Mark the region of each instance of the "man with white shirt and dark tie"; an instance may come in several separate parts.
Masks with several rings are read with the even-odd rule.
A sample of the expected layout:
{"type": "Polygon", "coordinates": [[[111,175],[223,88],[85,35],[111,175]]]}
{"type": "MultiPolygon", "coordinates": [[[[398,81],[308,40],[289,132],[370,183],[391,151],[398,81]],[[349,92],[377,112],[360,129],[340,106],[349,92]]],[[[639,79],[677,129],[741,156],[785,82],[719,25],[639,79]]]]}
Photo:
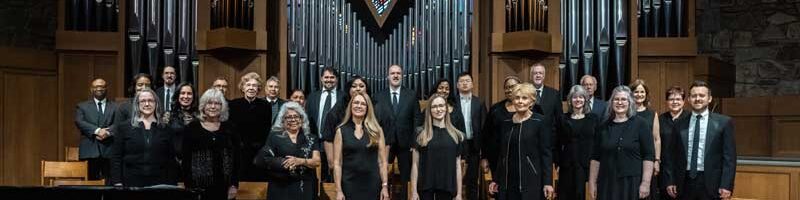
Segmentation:
{"type": "Polygon", "coordinates": [[[472,91],[474,86],[472,76],[467,72],[460,74],[457,78],[457,85],[458,91],[451,116],[451,122],[454,126],[465,134],[463,144],[463,152],[461,158],[466,163],[465,174],[463,181],[465,188],[465,199],[479,199],[479,189],[478,185],[480,174],[480,168],[479,166],[481,154],[481,141],[477,138],[481,138],[481,128],[485,119],[486,111],[484,103],[476,96],[474,96],[472,91]]]}
{"type": "MultiPolygon", "coordinates": [[[[310,94],[309,95],[306,101],[306,110],[311,126],[312,133],[317,134],[318,138],[322,138],[322,132],[321,128],[325,123],[327,114],[336,103],[342,101],[343,93],[337,89],[338,77],[338,72],[332,67],[328,66],[323,69],[320,79],[322,87],[320,91],[316,91],[310,94]]],[[[333,144],[329,142],[324,142],[323,152],[321,152],[321,164],[322,180],[320,181],[329,183],[333,181],[332,177],[332,173],[328,159],[329,157],[333,158],[333,144]]],[[[321,140],[317,142],[322,142],[321,140]]]]}
{"type": "Polygon", "coordinates": [[[286,100],[279,98],[279,86],[280,82],[278,78],[272,75],[266,82],[265,92],[266,94],[265,100],[266,100],[272,112],[270,124],[274,124],[277,115],[279,111],[281,106],[286,102],[286,100]]]}
{"type": "Polygon", "coordinates": [[[172,66],[165,66],[162,73],[163,86],[157,89],[156,92],[159,96],[157,99],[160,101],[159,104],[161,108],[155,110],[163,112],[158,114],[169,113],[171,108],[173,96],[175,94],[176,86],[175,82],[176,76],[176,69],[172,66]]]}
{"type": "Polygon", "coordinates": [[[79,103],[76,109],[75,123],[80,133],[79,159],[88,161],[88,174],[90,180],[109,179],[109,158],[107,152],[113,143],[112,136],[115,129],[114,118],[117,107],[116,103],[107,99],[107,84],[105,80],[99,78],[92,81],[90,87],[90,91],[93,99],[79,103]]]}
{"type": "Polygon", "coordinates": [[[695,200],[696,199],[730,199],[733,191],[737,159],[735,146],[733,120],[727,116],[710,112],[708,106],[712,100],[711,90],[705,81],[695,81],[690,88],[689,102],[692,109],[692,114],[674,125],[670,148],[671,153],[661,155],[666,156],[664,164],[669,171],[665,174],[668,194],[674,198],[695,200]]]}
{"type": "Polygon", "coordinates": [[[588,104],[585,104],[590,106],[591,112],[597,116],[599,120],[600,119],[605,116],[607,104],[606,101],[596,97],[595,93],[597,86],[597,82],[596,78],[591,75],[585,75],[581,78],[580,83],[584,88],[589,95],[588,104]]]}

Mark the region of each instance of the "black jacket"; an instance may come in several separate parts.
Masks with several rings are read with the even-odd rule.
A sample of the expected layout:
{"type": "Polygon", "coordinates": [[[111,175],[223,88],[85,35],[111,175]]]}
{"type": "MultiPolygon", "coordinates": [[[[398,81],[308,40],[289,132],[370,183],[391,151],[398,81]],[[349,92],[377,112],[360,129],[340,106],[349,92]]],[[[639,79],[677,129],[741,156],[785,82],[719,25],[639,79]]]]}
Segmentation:
{"type": "Polygon", "coordinates": [[[75,123],[81,135],[80,137],[79,156],[80,159],[108,157],[108,151],[113,142],[113,135],[117,129],[114,122],[117,117],[116,112],[118,105],[114,102],[110,100],[106,100],[106,104],[102,116],[98,113],[94,99],[77,104],[75,116],[75,123]],[[101,141],[97,140],[94,133],[99,128],[108,128],[111,133],[112,131],[112,137],[109,137],[101,141]]]}
{"type": "MultiPolygon", "coordinates": [[[[550,126],[544,123],[540,114],[535,114],[527,120],[521,123],[522,128],[512,130],[515,131],[522,131],[517,138],[511,138],[512,127],[516,125],[510,119],[500,127],[505,127],[497,134],[495,142],[500,145],[499,148],[498,157],[491,160],[497,160],[497,164],[492,170],[492,176],[495,182],[500,185],[500,190],[506,190],[507,181],[513,178],[522,178],[521,186],[524,191],[530,191],[538,195],[544,185],[552,185],[552,141],[550,130],[550,126]],[[512,164],[519,164],[522,171],[521,177],[507,177],[508,173],[508,166],[512,164]],[[523,156],[519,161],[521,163],[508,163],[509,151],[519,151],[518,155],[523,156]],[[510,149],[510,140],[519,140],[519,149],[510,149]]],[[[528,199],[523,193],[523,199],[528,199]]]]}
{"type": "Polygon", "coordinates": [[[453,99],[453,110],[451,114],[451,122],[456,128],[464,133],[464,146],[464,153],[468,156],[474,155],[479,156],[480,154],[481,147],[482,129],[486,113],[486,109],[482,101],[477,96],[471,96],[470,109],[471,124],[468,125],[472,127],[472,139],[467,140],[466,135],[466,126],[464,116],[462,112],[462,107],[466,105],[461,105],[460,96],[456,95],[453,99]]]}
{"type": "MultiPolygon", "coordinates": [[[[305,110],[309,119],[310,130],[312,134],[316,134],[319,139],[322,135],[320,128],[324,127],[326,120],[327,122],[326,116],[322,116],[322,119],[320,119],[319,114],[323,111],[319,109],[322,102],[322,97],[323,91],[316,91],[308,95],[305,105],[305,110]]],[[[331,109],[329,112],[333,110],[333,107],[343,101],[343,98],[345,94],[343,91],[336,90],[336,102],[331,101],[331,109]]]]}
{"type": "Polygon", "coordinates": [[[396,146],[402,149],[408,149],[415,140],[416,131],[416,127],[422,125],[422,116],[419,105],[417,93],[413,90],[405,88],[401,88],[401,89],[398,101],[398,111],[393,111],[391,100],[391,90],[387,90],[376,94],[373,98],[377,100],[377,104],[376,107],[383,106],[383,108],[375,108],[379,110],[391,111],[395,114],[392,116],[393,122],[393,126],[384,130],[385,135],[389,136],[394,135],[396,144],[396,146]]]}
{"type": "Polygon", "coordinates": [[[174,133],[167,125],[152,123],[149,134],[144,128],[144,124],[139,121],[139,127],[134,127],[129,123],[124,123],[119,125],[120,132],[116,133],[114,143],[111,149],[111,184],[121,183],[125,186],[130,186],[137,187],[161,184],[166,184],[177,185],[177,174],[178,165],[175,159],[176,151],[174,144],[174,133]]]}

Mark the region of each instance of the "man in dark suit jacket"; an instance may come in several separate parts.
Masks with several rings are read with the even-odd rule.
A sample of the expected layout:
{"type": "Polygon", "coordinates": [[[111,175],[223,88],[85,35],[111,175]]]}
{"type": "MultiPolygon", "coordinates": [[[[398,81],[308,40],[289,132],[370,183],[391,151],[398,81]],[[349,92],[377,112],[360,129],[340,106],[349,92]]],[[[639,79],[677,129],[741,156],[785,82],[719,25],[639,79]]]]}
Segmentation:
{"type": "Polygon", "coordinates": [[[666,155],[664,165],[668,170],[663,177],[667,179],[667,191],[670,196],[682,199],[729,199],[733,191],[736,168],[736,155],[733,122],[730,117],[710,112],[708,106],[712,99],[710,88],[704,81],[696,81],[690,88],[689,102],[692,108],[691,116],[687,117],[676,123],[673,129],[673,137],[671,147],[672,153],[666,155]]]}
{"type": "Polygon", "coordinates": [[[277,115],[280,110],[280,107],[287,101],[278,97],[279,92],[279,80],[276,76],[271,76],[266,82],[265,91],[266,95],[265,98],[270,108],[272,113],[271,117],[270,126],[274,124],[277,115]]]}
{"type": "Polygon", "coordinates": [[[114,124],[115,112],[117,108],[117,104],[107,99],[106,81],[98,78],[92,81],[90,88],[93,98],[90,100],[79,103],[76,108],[75,124],[81,135],[79,150],[79,159],[88,161],[88,171],[90,180],[105,179],[109,178],[109,158],[107,152],[113,142],[113,138],[111,137],[116,129],[114,124]]]}
{"type": "Polygon", "coordinates": [[[177,90],[175,82],[176,76],[175,68],[172,66],[165,66],[162,73],[162,77],[164,85],[156,90],[157,96],[158,94],[159,105],[162,105],[156,110],[162,112],[158,114],[162,114],[165,112],[169,112],[172,106],[171,105],[175,102],[171,102],[174,95],[180,93],[175,91],[177,90]]]}
{"type": "MultiPolygon", "coordinates": [[[[391,164],[396,157],[400,173],[402,183],[401,186],[403,191],[407,191],[407,182],[410,181],[411,163],[411,156],[410,147],[414,142],[416,134],[416,127],[421,126],[422,120],[422,115],[420,111],[417,93],[413,90],[401,86],[403,70],[401,65],[390,65],[388,70],[389,90],[376,94],[374,98],[377,99],[378,106],[383,106],[385,110],[390,110],[394,113],[393,120],[393,126],[384,130],[385,135],[394,135],[395,139],[395,144],[390,147],[390,151],[388,159],[391,164]]],[[[397,199],[407,199],[405,192],[401,192],[397,194],[397,199]]]]}
{"type": "Polygon", "coordinates": [[[606,115],[607,102],[595,96],[595,92],[597,87],[597,82],[596,78],[591,75],[584,75],[581,79],[580,83],[586,90],[590,97],[588,104],[591,109],[591,113],[595,114],[599,118],[597,119],[601,119],[606,115]]]}
{"type": "Polygon", "coordinates": [[[536,104],[534,107],[534,112],[544,115],[546,124],[551,124],[550,127],[554,127],[552,131],[553,135],[558,135],[555,131],[556,124],[559,124],[560,117],[563,113],[563,110],[561,100],[561,95],[559,91],[544,85],[545,73],[546,73],[544,64],[536,63],[531,68],[530,73],[531,79],[536,91],[536,104]]]}
{"type": "MultiPolygon", "coordinates": [[[[309,95],[306,101],[306,112],[309,119],[311,132],[317,134],[318,138],[322,138],[322,131],[320,127],[324,127],[327,114],[336,103],[342,101],[344,94],[342,91],[337,90],[338,76],[338,72],[332,67],[328,66],[328,67],[323,68],[323,72],[320,78],[323,87],[321,91],[315,91],[309,95]]],[[[321,162],[322,182],[333,182],[333,177],[329,160],[333,158],[333,144],[330,142],[323,142],[324,147],[321,153],[321,162]]]]}
{"type": "Polygon", "coordinates": [[[453,110],[451,114],[451,121],[455,127],[465,133],[465,140],[462,142],[464,151],[461,157],[467,163],[466,172],[463,182],[466,187],[466,199],[479,199],[479,189],[478,185],[480,174],[480,168],[479,166],[481,154],[480,150],[481,148],[481,128],[485,119],[486,111],[485,104],[472,93],[473,85],[472,76],[468,73],[463,73],[458,76],[457,83],[458,93],[454,101],[453,110]]]}

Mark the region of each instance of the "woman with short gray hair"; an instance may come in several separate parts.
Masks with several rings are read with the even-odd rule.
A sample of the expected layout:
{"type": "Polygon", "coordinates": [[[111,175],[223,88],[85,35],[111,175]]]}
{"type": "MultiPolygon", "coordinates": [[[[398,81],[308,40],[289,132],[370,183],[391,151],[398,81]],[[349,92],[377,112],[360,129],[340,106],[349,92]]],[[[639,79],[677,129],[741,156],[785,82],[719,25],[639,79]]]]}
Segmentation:
{"type": "Polygon", "coordinates": [[[595,129],[599,121],[599,117],[592,113],[589,101],[590,96],[583,86],[579,85],[575,85],[571,89],[567,97],[567,101],[569,106],[566,113],[561,116],[556,148],[557,152],[555,162],[559,169],[559,182],[557,190],[559,198],[568,199],[583,199],[585,196],[585,186],[588,176],[588,172],[593,141],[595,136],[595,129]]]}
{"type": "Polygon", "coordinates": [[[228,111],[227,102],[222,91],[213,88],[205,91],[199,101],[197,119],[188,124],[183,134],[182,165],[186,187],[191,190],[199,191],[201,199],[231,199],[236,197],[239,178],[238,176],[240,159],[240,138],[234,131],[232,123],[228,121],[228,111]]]}
{"type": "Polygon", "coordinates": [[[308,117],[301,105],[295,102],[286,102],[281,108],[264,145],[255,157],[253,161],[255,165],[266,169],[269,183],[267,191],[269,200],[292,200],[296,199],[307,200],[316,199],[317,184],[316,169],[320,164],[320,147],[316,134],[310,133],[308,117]]]}

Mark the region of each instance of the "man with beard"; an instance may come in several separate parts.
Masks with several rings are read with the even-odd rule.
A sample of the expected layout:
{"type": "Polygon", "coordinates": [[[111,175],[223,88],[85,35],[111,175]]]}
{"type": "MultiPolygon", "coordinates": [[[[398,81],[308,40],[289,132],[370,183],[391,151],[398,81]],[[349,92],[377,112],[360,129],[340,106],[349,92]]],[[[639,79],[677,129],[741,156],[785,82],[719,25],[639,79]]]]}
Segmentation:
{"type": "MultiPolygon", "coordinates": [[[[389,90],[376,94],[374,98],[378,101],[376,107],[382,106],[386,110],[391,110],[394,115],[392,125],[389,129],[384,130],[385,135],[395,137],[395,144],[391,144],[388,160],[391,164],[396,157],[398,166],[400,173],[401,191],[406,191],[410,180],[411,166],[411,152],[410,150],[411,144],[415,144],[416,134],[416,127],[422,126],[422,114],[419,107],[417,92],[411,89],[401,87],[403,72],[401,65],[394,64],[389,66],[388,72],[389,86],[389,90]]],[[[401,192],[395,195],[396,199],[407,199],[407,193],[401,192]]]]}
{"type": "Polygon", "coordinates": [[[165,113],[169,113],[173,103],[171,100],[173,99],[173,95],[176,94],[175,82],[176,76],[176,72],[174,66],[165,66],[162,73],[162,77],[164,85],[156,90],[157,95],[158,93],[159,104],[163,108],[159,110],[165,113]]]}
{"type": "Polygon", "coordinates": [[[276,117],[280,108],[286,101],[286,100],[279,98],[279,85],[280,83],[278,78],[272,75],[266,82],[265,93],[266,91],[266,97],[265,99],[269,105],[272,113],[271,118],[270,124],[274,124],[276,117]]]}
{"type": "Polygon", "coordinates": [[[106,153],[112,143],[112,130],[115,130],[114,120],[115,116],[115,111],[117,107],[116,103],[107,99],[107,84],[105,80],[99,78],[91,81],[90,90],[93,99],[79,103],[76,109],[75,123],[80,133],[79,159],[84,160],[88,162],[88,174],[90,180],[109,179],[109,158],[106,153]]]}
{"type": "MultiPolygon", "coordinates": [[[[327,114],[336,103],[342,101],[343,93],[337,90],[338,76],[337,78],[338,72],[332,67],[325,67],[320,78],[323,87],[321,91],[316,91],[310,94],[306,102],[306,110],[308,115],[312,133],[317,134],[318,138],[322,138],[322,132],[321,128],[325,123],[327,114]]],[[[333,182],[331,169],[329,165],[327,157],[332,157],[333,152],[327,151],[332,149],[332,145],[326,145],[321,154],[321,165],[322,181],[328,183],[333,182]]]]}
{"type": "Polygon", "coordinates": [[[240,167],[241,171],[239,178],[242,181],[248,181],[261,182],[266,181],[266,170],[259,168],[252,164],[253,158],[264,144],[269,132],[270,123],[268,124],[271,115],[267,102],[257,96],[262,86],[262,80],[257,73],[252,72],[242,76],[239,85],[239,89],[243,92],[243,97],[231,100],[229,104],[230,121],[234,124],[243,144],[241,148],[241,163],[240,167]]]}

